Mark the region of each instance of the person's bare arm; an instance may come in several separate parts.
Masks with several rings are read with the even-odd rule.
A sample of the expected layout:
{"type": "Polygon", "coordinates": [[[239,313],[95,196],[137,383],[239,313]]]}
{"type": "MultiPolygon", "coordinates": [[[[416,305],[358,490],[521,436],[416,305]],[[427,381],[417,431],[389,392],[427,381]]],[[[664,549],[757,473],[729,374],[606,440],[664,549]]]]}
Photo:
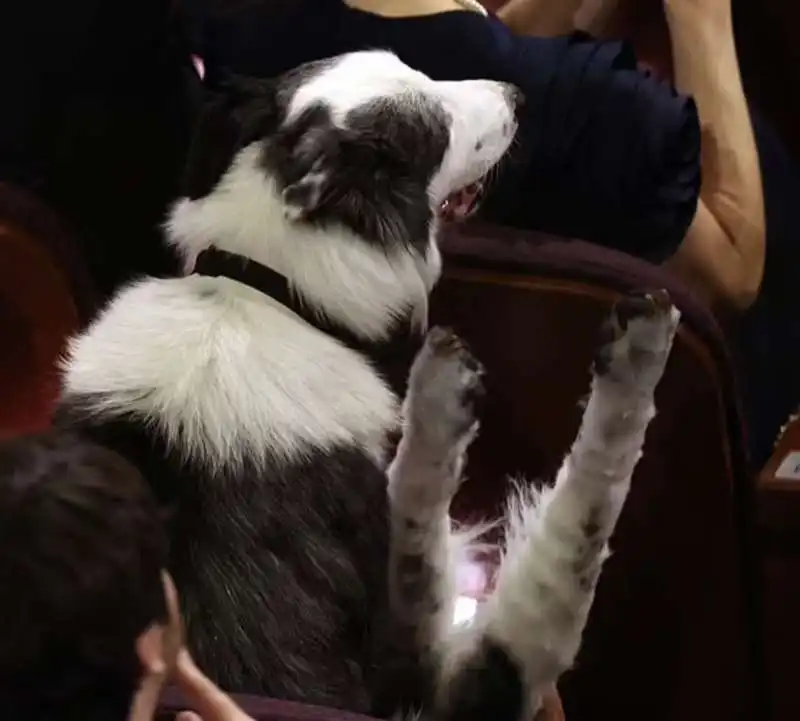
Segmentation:
{"type": "Polygon", "coordinates": [[[510,29],[519,34],[525,35],[552,36],[567,34],[575,29],[574,16],[582,4],[582,0],[510,0],[497,11],[497,15],[510,29]]]}
{"type": "Polygon", "coordinates": [[[670,264],[691,281],[713,302],[739,309],[748,307],[757,296],[763,274],[765,254],[765,225],[762,188],[758,155],[740,75],[734,39],[730,0],[665,0],[665,8],[672,42],[675,84],[679,91],[695,97],[703,130],[702,185],[698,211],[685,239],[670,264]]]}

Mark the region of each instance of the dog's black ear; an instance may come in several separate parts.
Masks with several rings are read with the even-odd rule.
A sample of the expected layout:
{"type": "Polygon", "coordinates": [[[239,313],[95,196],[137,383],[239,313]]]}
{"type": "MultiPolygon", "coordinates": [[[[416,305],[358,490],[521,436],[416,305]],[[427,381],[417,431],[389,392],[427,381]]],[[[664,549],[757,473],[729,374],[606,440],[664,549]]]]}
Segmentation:
{"type": "Polygon", "coordinates": [[[291,171],[288,175],[286,184],[282,192],[285,216],[292,221],[306,220],[314,215],[331,196],[338,181],[337,169],[340,164],[340,153],[341,131],[333,126],[327,124],[298,131],[298,137],[292,138],[287,137],[287,142],[291,144],[291,171]]]}
{"type": "Polygon", "coordinates": [[[323,198],[326,194],[331,180],[329,173],[320,166],[318,169],[312,170],[297,181],[285,187],[282,193],[285,214],[288,219],[294,221],[299,221],[307,218],[320,207],[323,198]]]}
{"type": "Polygon", "coordinates": [[[323,212],[334,208],[347,212],[348,206],[353,206],[353,213],[360,214],[367,200],[379,186],[387,185],[393,176],[400,178],[401,172],[394,172],[394,159],[383,147],[379,138],[372,138],[362,131],[357,133],[335,126],[323,108],[312,108],[296,120],[281,136],[280,141],[289,157],[286,185],[282,194],[287,218],[296,221],[309,220],[323,212]]]}
{"type": "Polygon", "coordinates": [[[219,83],[214,91],[208,92],[200,117],[195,127],[184,171],[182,194],[192,200],[204,197],[211,192],[228,169],[239,150],[253,142],[271,134],[280,122],[274,83],[270,81],[230,76],[219,83]]]}

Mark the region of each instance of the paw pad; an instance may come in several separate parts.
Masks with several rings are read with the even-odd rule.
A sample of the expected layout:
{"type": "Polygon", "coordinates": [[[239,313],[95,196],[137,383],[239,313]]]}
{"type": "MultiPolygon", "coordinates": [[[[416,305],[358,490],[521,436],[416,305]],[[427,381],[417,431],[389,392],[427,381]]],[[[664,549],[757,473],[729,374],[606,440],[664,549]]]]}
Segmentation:
{"type": "Polygon", "coordinates": [[[669,294],[663,289],[650,292],[633,293],[618,300],[614,305],[608,319],[601,328],[599,349],[593,364],[593,373],[600,377],[611,375],[619,380],[624,379],[633,380],[640,372],[652,367],[660,375],[669,352],[680,315],[671,302],[669,294]]]}
{"type": "Polygon", "coordinates": [[[455,443],[476,425],[476,406],[485,394],[483,381],[484,367],[473,355],[464,341],[450,329],[435,327],[429,331],[424,344],[412,367],[409,385],[406,414],[418,429],[427,429],[431,435],[441,436],[441,442],[446,445],[455,443]]]}

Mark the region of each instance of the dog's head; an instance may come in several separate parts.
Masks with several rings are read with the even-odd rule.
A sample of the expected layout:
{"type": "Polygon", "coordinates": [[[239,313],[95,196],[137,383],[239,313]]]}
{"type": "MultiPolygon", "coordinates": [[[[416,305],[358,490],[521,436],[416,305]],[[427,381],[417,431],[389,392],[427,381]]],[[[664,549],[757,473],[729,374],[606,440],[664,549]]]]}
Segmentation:
{"type": "Polygon", "coordinates": [[[443,203],[460,199],[462,192],[477,183],[503,156],[516,130],[514,110],[517,94],[512,87],[491,81],[437,82],[403,64],[397,57],[385,51],[348,55],[328,63],[317,63],[284,77],[276,94],[282,125],[265,150],[265,164],[279,182],[288,217],[303,222],[342,223],[367,241],[391,250],[398,244],[426,250],[431,224],[443,203]]]}
{"type": "Polygon", "coordinates": [[[442,207],[464,214],[478,184],[507,151],[516,130],[515,110],[518,94],[511,86],[491,81],[437,82],[407,66],[391,53],[371,50],[307,64],[273,81],[237,80],[226,87],[223,99],[210,109],[198,134],[189,167],[186,198],[177,205],[169,225],[178,246],[217,244],[293,275],[285,260],[288,253],[297,251],[303,237],[323,231],[331,243],[343,241],[392,260],[402,256],[412,257],[428,291],[438,276],[440,262],[434,236],[442,207]],[[187,203],[204,203],[217,209],[201,222],[179,217],[187,203]],[[294,249],[276,250],[279,239],[291,236],[294,249]]]}

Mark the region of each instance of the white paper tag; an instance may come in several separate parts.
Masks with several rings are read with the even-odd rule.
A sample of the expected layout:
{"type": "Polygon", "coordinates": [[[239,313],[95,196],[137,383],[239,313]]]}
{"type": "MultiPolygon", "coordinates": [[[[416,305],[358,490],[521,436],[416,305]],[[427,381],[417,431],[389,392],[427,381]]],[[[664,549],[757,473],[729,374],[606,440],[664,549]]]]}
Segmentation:
{"type": "Polygon", "coordinates": [[[787,454],[775,473],[776,479],[791,480],[800,480],[800,452],[794,451],[787,454]]]}

